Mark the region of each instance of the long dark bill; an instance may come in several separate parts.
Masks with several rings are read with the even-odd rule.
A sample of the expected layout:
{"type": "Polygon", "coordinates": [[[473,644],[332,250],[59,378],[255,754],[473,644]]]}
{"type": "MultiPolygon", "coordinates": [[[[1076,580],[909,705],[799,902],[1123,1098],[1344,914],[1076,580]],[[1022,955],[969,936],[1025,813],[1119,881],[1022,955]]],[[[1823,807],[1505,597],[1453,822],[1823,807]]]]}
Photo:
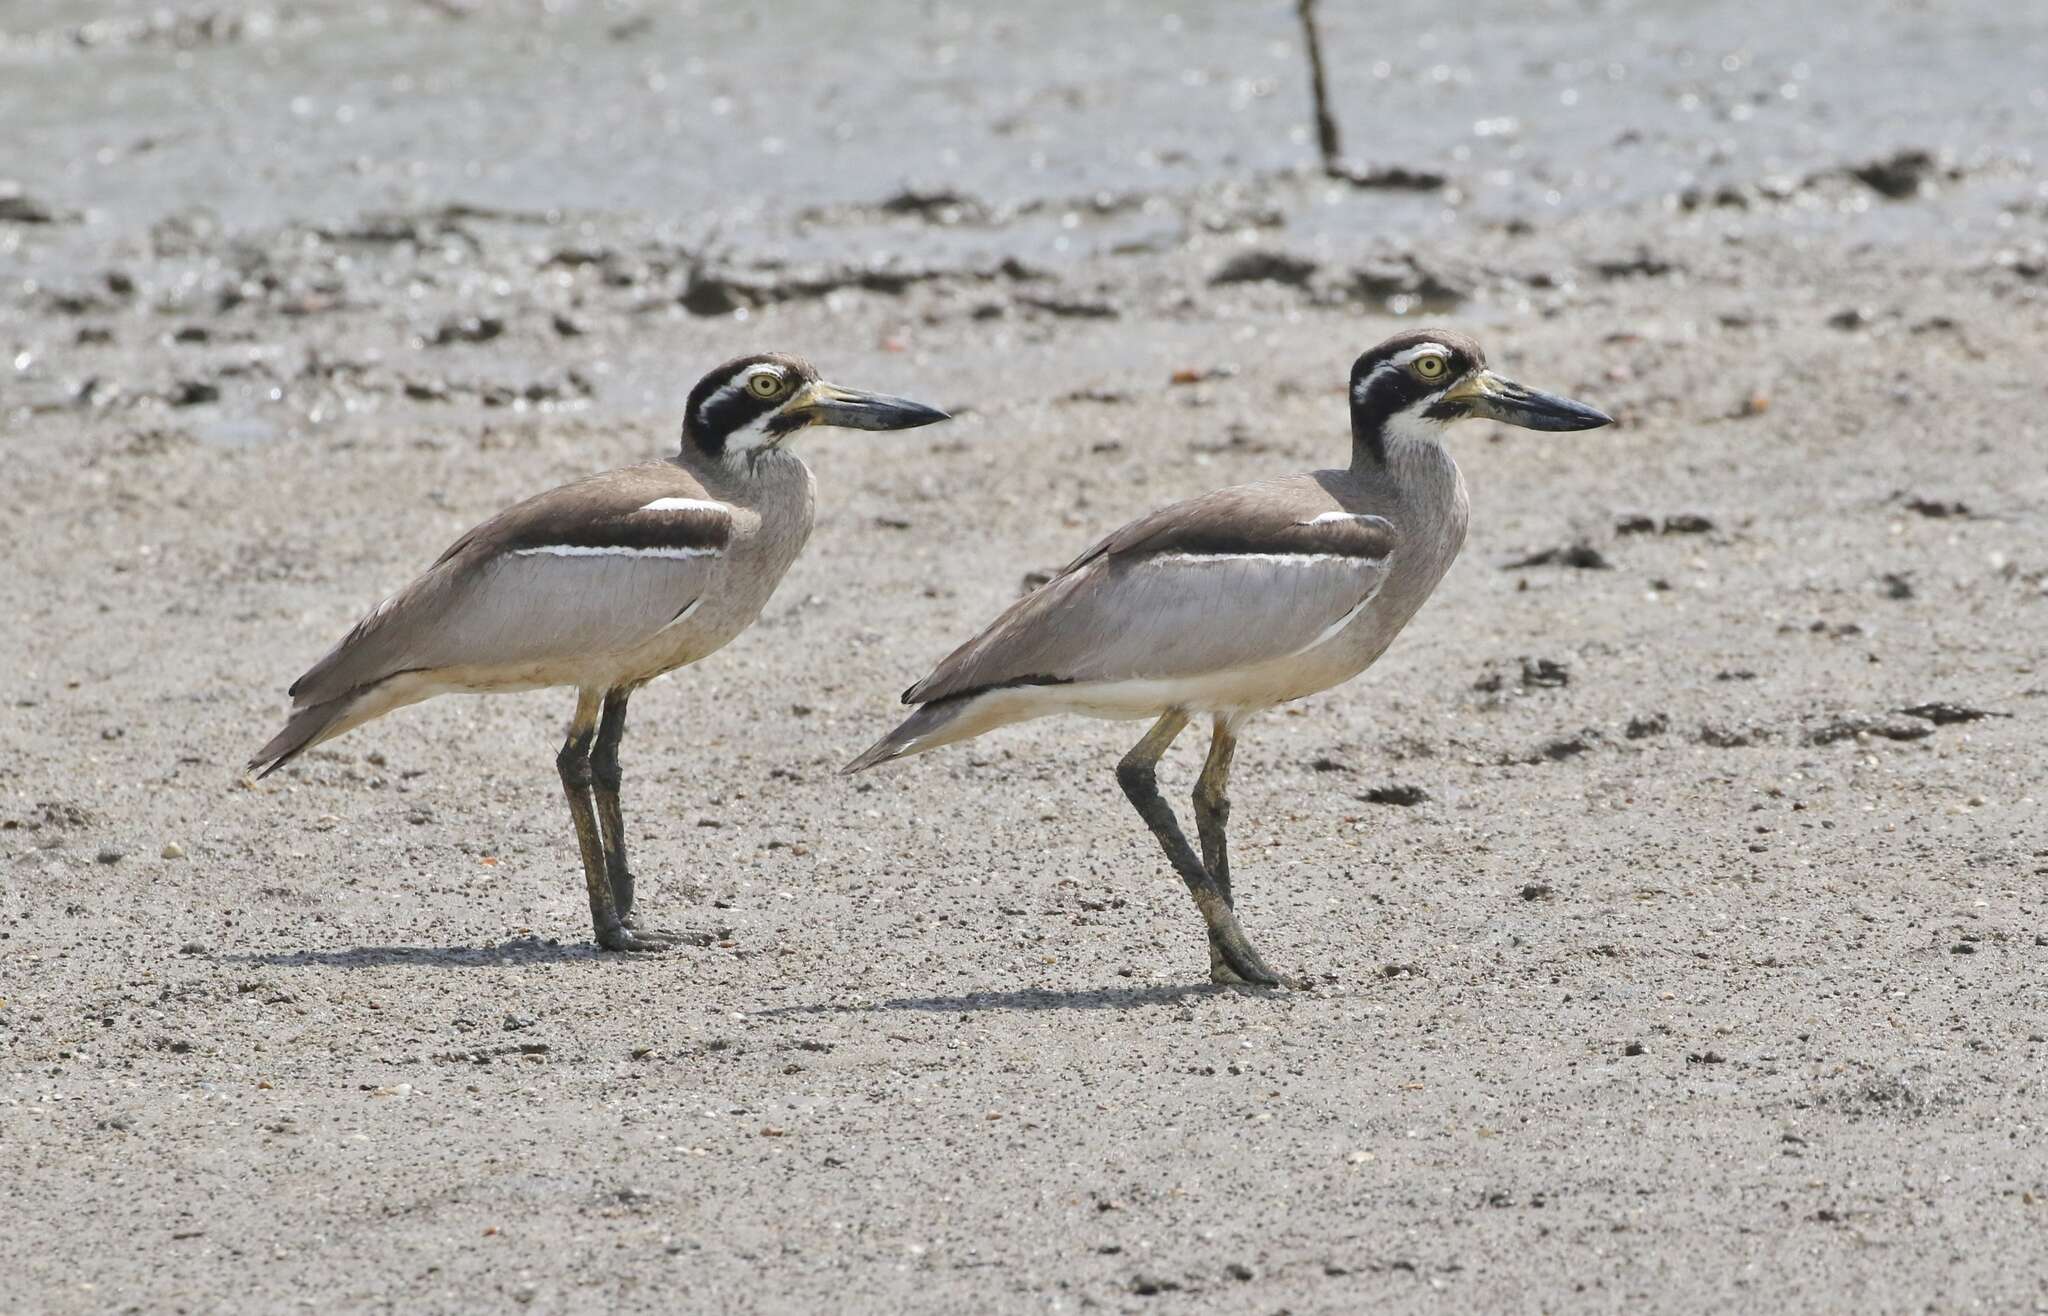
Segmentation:
{"type": "Polygon", "coordinates": [[[1481,371],[1444,401],[1462,403],[1468,415],[1492,419],[1511,425],[1541,431],[1579,431],[1613,424],[1612,418],[1597,408],[1554,394],[1532,389],[1486,371],[1481,371]]]}
{"type": "Polygon", "coordinates": [[[901,430],[937,423],[951,418],[947,412],[905,398],[842,388],[828,383],[820,382],[809,386],[806,396],[793,402],[789,410],[809,414],[813,424],[868,430],[901,430]]]}

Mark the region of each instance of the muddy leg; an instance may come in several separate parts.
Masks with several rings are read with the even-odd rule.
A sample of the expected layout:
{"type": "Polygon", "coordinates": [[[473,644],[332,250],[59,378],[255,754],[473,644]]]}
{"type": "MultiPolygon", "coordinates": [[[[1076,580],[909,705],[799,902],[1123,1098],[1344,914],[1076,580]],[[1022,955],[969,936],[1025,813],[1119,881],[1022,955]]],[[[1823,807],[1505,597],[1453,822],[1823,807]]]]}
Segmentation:
{"type": "Polygon", "coordinates": [[[636,880],[629,868],[619,792],[623,777],[617,754],[623,736],[629,690],[622,688],[606,692],[591,757],[594,797],[605,853],[609,881],[619,919],[630,928],[637,926],[634,911],[636,880]]]}
{"type": "Polygon", "coordinates": [[[609,883],[620,922],[637,937],[669,946],[684,943],[708,946],[716,937],[705,931],[680,932],[649,927],[636,913],[636,879],[629,867],[619,793],[623,777],[618,758],[631,688],[623,687],[606,692],[591,755],[594,801],[604,848],[609,883]]]}
{"type": "Polygon", "coordinates": [[[1282,985],[1282,979],[1268,967],[1242,932],[1226,896],[1193,851],[1166,801],[1160,796],[1156,782],[1156,762],[1188,722],[1187,713],[1175,711],[1164,714],[1147,735],[1118,763],[1118,782],[1160,844],[1189,891],[1208,928],[1212,954],[1212,981],[1239,984],[1282,985]]]}
{"type": "MultiPolygon", "coordinates": [[[[1226,904],[1234,912],[1234,898],[1227,851],[1226,828],[1230,812],[1227,783],[1235,747],[1234,733],[1225,718],[1219,716],[1214,720],[1209,753],[1193,792],[1193,804],[1204,865],[1226,904]]],[[[1212,980],[1223,981],[1222,972],[1229,966],[1213,936],[1211,942],[1212,980]]]]}
{"type": "Polygon", "coordinates": [[[641,935],[626,927],[619,915],[607,862],[604,843],[594,807],[592,749],[596,737],[602,696],[598,692],[581,691],[567,740],[557,757],[558,770],[574,822],[585,873],[595,938],[602,948],[620,951],[657,951],[669,948],[667,939],[641,935]]]}

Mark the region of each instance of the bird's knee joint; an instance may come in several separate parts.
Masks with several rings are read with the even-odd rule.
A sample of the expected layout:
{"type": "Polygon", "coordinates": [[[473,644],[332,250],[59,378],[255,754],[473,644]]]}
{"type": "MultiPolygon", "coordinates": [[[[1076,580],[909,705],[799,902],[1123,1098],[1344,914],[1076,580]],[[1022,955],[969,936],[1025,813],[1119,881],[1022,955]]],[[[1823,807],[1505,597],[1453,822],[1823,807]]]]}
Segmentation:
{"type": "Polygon", "coordinates": [[[1118,764],[1117,775],[1119,783],[1128,794],[1148,794],[1156,791],[1156,771],[1151,763],[1123,761],[1118,764]]]}
{"type": "Polygon", "coordinates": [[[594,783],[593,765],[587,743],[572,741],[564,746],[557,756],[556,760],[559,773],[566,784],[577,787],[588,787],[594,783]]]}
{"type": "Polygon", "coordinates": [[[605,757],[594,757],[589,765],[594,784],[612,793],[617,793],[621,786],[623,779],[622,767],[615,758],[605,757]]]}

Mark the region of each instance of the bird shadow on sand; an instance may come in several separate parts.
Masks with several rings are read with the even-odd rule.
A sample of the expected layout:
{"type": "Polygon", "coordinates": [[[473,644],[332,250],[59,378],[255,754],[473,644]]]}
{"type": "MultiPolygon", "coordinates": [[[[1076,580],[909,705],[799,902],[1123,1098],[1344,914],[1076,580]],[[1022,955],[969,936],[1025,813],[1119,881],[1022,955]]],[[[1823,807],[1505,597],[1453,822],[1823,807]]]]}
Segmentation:
{"type": "Polygon", "coordinates": [[[215,956],[220,962],[281,968],[326,967],[352,969],[399,965],[452,969],[470,969],[594,959],[604,953],[591,943],[566,943],[531,937],[518,937],[493,945],[469,946],[369,946],[228,954],[215,956]]]}
{"type": "Polygon", "coordinates": [[[947,996],[907,997],[867,1003],[824,1003],[777,1007],[751,1012],[756,1017],[768,1017],[883,1012],[960,1013],[983,1011],[1125,1010],[1176,1005],[1229,993],[1283,996],[1287,993],[1190,983],[1064,990],[1038,988],[969,992],[947,996]]]}

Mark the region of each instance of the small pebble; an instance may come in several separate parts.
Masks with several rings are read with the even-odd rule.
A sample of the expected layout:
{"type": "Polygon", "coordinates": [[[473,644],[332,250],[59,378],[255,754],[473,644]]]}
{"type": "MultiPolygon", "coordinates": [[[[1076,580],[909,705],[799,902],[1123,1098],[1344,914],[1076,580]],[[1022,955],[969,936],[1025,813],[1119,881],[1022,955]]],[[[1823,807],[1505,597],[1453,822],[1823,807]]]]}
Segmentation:
{"type": "Polygon", "coordinates": [[[177,860],[185,857],[185,850],[179,843],[173,841],[164,843],[160,853],[161,858],[165,860],[177,860]]]}
{"type": "Polygon", "coordinates": [[[112,865],[121,861],[124,857],[124,852],[116,848],[106,847],[99,850],[96,856],[97,862],[103,865],[112,865]]]}

